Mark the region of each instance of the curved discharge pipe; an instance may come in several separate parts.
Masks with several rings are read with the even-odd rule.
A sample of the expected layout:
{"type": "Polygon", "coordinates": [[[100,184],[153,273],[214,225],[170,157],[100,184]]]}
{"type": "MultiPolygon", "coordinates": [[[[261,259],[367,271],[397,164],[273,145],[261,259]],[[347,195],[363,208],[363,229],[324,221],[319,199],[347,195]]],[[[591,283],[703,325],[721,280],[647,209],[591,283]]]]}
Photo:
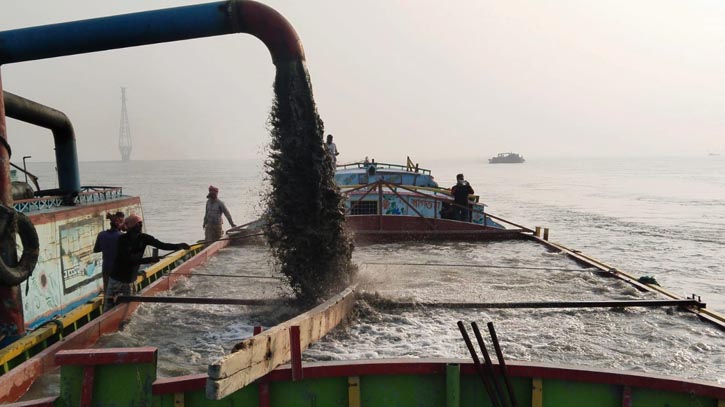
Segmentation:
{"type": "Polygon", "coordinates": [[[59,189],[63,193],[80,192],[80,181],[75,136],[72,124],[66,114],[54,109],[3,90],[3,96],[5,104],[5,113],[7,117],[52,130],[54,140],[59,189]]]}
{"type": "Polygon", "coordinates": [[[0,65],[4,64],[144,45],[237,33],[248,33],[258,38],[267,46],[275,65],[287,61],[304,59],[304,51],[295,30],[284,17],[272,8],[252,0],[231,0],[227,1],[135,13],[13,30],[0,32],[0,65]]]}
{"type": "MultiPolygon", "coordinates": [[[[0,65],[12,63],[173,41],[237,33],[248,33],[258,38],[266,45],[279,72],[292,64],[304,60],[304,52],[296,32],[283,16],[268,6],[249,0],[230,0],[219,2],[143,12],[27,28],[0,32],[0,65]]],[[[0,298],[4,299],[0,304],[0,334],[6,333],[9,337],[24,333],[24,324],[19,286],[0,286],[0,298]]],[[[0,144],[0,201],[9,207],[12,203],[9,173],[9,152],[0,144]]],[[[15,247],[14,241],[2,240],[0,244],[0,253],[10,265],[15,259],[14,251],[2,250],[3,247],[15,247]]],[[[7,139],[3,98],[0,92],[0,138],[7,139]]],[[[2,90],[2,79],[0,75],[0,91],[2,90]]]]}

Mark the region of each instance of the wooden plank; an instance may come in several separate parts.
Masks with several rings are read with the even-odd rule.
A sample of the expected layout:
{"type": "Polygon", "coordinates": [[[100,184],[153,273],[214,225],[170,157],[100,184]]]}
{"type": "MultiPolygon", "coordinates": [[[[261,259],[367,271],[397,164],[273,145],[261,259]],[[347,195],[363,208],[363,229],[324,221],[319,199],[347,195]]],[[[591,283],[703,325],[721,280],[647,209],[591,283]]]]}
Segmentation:
{"type": "Polygon", "coordinates": [[[280,365],[289,361],[291,357],[290,347],[289,328],[297,324],[300,328],[300,347],[302,352],[311,344],[318,340],[337,325],[347,316],[354,306],[355,296],[354,288],[348,288],[315,308],[243,341],[235,347],[239,350],[220,359],[208,366],[207,397],[211,399],[218,400],[242,388],[253,381],[265,375],[280,365]]]}

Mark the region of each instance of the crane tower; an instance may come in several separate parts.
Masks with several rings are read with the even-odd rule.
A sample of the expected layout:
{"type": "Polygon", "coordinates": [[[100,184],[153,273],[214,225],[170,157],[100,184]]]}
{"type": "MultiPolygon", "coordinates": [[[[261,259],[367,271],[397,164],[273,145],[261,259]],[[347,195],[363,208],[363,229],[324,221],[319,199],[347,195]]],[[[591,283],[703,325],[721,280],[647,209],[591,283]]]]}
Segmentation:
{"type": "Polygon", "coordinates": [[[119,137],[119,150],[121,154],[122,161],[126,162],[130,160],[132,148],[132,143],[129,123],[126,105],[126,90],[123,86],[121,89],[122,95],[121,97],[122,103],[119,137]]]}

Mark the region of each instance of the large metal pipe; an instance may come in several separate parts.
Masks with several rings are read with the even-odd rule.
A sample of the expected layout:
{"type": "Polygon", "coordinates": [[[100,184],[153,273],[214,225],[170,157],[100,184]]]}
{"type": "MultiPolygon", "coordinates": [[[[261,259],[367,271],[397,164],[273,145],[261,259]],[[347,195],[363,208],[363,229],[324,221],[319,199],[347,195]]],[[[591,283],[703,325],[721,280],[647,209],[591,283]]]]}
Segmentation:
{"type": "Polygon", "coordinates": [[[72,124],[66,114],[57,110],[22,97],[3,90],[3,96],[5,103],[5,116],[52,130],[55,146],[56,163],[58,174],[58,185],[60,190],[65,193],[80,192],[80,180],[77,155],[75,136],[72,124]]]}
{"type": "Polygon", "coordinates": [[[0,65],[19,62],[151,44],[237,33],[248,33],[260,39],[268,48],[275,64],[285,61],[304,59],[304,52],[297,34],[287,20],[274,9],[251,0],[231,0],[226,1],[128,14],[34,27],[0,32],[0,65]]]}

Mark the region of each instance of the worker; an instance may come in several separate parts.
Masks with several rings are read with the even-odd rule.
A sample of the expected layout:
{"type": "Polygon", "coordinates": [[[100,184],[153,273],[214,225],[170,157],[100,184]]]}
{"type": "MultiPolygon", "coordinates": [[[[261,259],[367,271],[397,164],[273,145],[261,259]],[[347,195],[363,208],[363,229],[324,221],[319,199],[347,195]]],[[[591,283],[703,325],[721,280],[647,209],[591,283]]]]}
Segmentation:
{"type": "Polygon", "coordinates": [[[205,232],[205,241],[209,243],[220,239],[223,233],[222,226],[223,222],[222,218],[222,214],[226,217],[232,227],[236,226],[224,202],[219,199],[218,198],[219,189],[212,185],[210,185],[208,191],[205,213],[203,223],[203,228],[205,232]]]}

